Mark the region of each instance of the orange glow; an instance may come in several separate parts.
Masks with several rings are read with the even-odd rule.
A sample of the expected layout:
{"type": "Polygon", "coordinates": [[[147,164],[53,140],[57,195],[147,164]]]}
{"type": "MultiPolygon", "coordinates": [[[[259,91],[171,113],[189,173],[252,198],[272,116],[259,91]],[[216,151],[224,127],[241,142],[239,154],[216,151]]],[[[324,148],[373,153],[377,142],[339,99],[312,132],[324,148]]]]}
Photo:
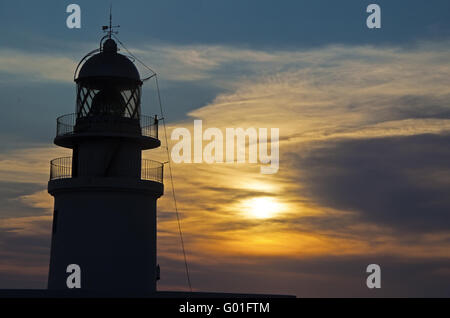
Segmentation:
{"type": "Polygon", "coordinates": [[[284,211],[284,206],[280,203],[274,198],[270,197],[254,197],[243,202],[243,212],[246,217],[250,217],[260,219],[267,219],[273,217],[284,211]]]}

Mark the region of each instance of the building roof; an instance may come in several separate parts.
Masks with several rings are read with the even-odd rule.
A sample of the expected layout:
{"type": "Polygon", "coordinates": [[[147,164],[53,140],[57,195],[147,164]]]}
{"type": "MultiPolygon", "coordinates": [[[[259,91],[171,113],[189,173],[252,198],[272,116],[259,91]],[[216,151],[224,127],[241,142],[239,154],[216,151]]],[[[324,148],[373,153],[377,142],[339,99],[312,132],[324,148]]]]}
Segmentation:
{"type": "Polygon", "coordinates": [[[116,77],[130,79],[140,81],[140,75],[134,63],[127,57],[117,52],[117,45],[113,39],[107,39],[103,44],[103,48],[100,53],[98,53],[90,57],[82,66],[77,77],[76,81],[87,78],[98,77],[116,77]]]}

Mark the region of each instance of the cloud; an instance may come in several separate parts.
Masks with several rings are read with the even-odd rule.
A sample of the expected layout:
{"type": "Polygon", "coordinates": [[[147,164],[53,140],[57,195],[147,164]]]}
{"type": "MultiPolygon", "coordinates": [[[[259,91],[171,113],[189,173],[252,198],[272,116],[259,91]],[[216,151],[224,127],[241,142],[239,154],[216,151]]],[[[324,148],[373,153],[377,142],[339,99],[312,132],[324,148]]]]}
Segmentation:
{"type": "Polygon", "coordinates": [[[447,194],[450,190],[450,153],[447,146],[450,141],[450,135],[416,135],[403,137],[390,137],[371,139],[357,139],[328,141],[306,153],[291,153],[295,167],[299,169],[298,178],[300,183],[309,185],[302,191],[304,195],[310,196],[318,203],[341,210],[356,211],[361,219],[398,230],[407,231],[412,235],[423,232],[450,231],[450,200],[447,194]]]}
{"type": "Polygon", "coordinates": [[[48,181],[49,173],[50,160],[59,157],[66,156],[71,154],[70,150],[54,146],[47,145],[43,146],[42,145],[29,148],[8,150],[0,154],[0,181],[34,183],[44,184],[48,181]]]}
{"type": "Polygon", "coordinates": [[[29,216],[35,214],[37,211],[34,209],[25,209],[29,206],[18,200],[22,197],[31,195],[42,188],[42,185],[38,184],[31,183],[11,182],[0,181],[0,202],[1,210],[0,219],[6,217],[21,216],[25,215],[29,216]]]}
{"type": "Polygon", "coordinates": [[[50,245],[51,217],[34,216],[3,220],[5,219],[0,219],[0,257],[2,261],[0,265],[0,284],[1,288],[45,288],[48,271],[50,245]]]}
{"type": "Polygon", "coordinates": [[[18,80],[33,81],[51,81],[73,83],[73,73],[78,62],[64,56],[55,54],[51,55],[44,54],[30,53],[18,50],[4,49],[0,49],[0,72],[6,73],[6,75],[1,76],[1,82],[6,83],[10,83],[14,78],[18,78],[18,80]]]}
{"type": "MultiPolygon", "coordinates": [[[[0,217],[0,257],[2,261],[0,264],[0,284],[1,288],[45,288],[47,279],[50,245],[51,221],[51,209],[41,204],[33,203],[39,201],[35,193],[41,194],[41,191],[35,192],[42,188],[42,185],[36,184],[31,184],[7,182],[1,182],[2,188],[0,199],[1,210],[0,217]]],[[[39,198],[46,200],[43,196],[39,195],[39,198]]]]}
{"type": "MultiPolygon", "coordinates": [[[[448,259],[418,259],[403,257],[361,255],[357,256],[324,256],[306,259],[299,261],[281,257],[246,257],[240,256],[224,260],[220,263],[213,264],[209,263],[204,264],[198,263],[191,264],[191,279],[195,290],[218,292],[265,293],[295,295],[300,298],[315,297],[400,297],[448,297],[450,293],[449,285],[450,279],[448,272],[450,265],[448,259]],[[367,275],[365,271],[367,266],[374,263],[379,264],[381,268],[381,274],[382,288],[378,290],[370,290],[366,287],[365,282],[367,275]]],[[[161,267],[163,290],[183,289],[186,278],[182,270],[182,261],[163,259],[161,267]]]]}
{"type": "MultiPolygon", "coordinates": [[[[448,97],[450,73],[445,49],[426,45],[409,51],[398,48],[376,49],[372,47],[330,47],[308,52],[295,52],[271,74],[261,72],[239,78],[233,91],[221,94],[211,103],[189,113],[190,120],[172,124],[170,128],[185,127],[192,131],[192,119],[202,119],[205,127],[279,127],[281,138],[280,172],[276,175],[262,177],[253,165],[229,166],[217,164],[173,165],[188,249],[193,263],[202,262],[208,253],[217,257],[217,248],[226,257],[250,255],[306,260],[324,255],[355,257],[359,255],[389,255],[406,258],[416,255],[419,259],[448,258],[449,241],[448,214],[450,203],[444,198],[448,188],[448,157],[444,146],[448,141],[446,135],[450,130],[448,97]],[[290,211],[264,222],[242,218],[239,203],[243,198],[268,194],[287,205],[290,211]],[[214,178],[215,187],[211,187],[210,179],[214,178]]],[[[167,219],[161,227],[173,229],[171,238],[176,242],[176,225],[173,219],[167,219]]],[[[171,209],[163,203],[169,194],[160,202],[162,211],[171,209]]],[[[219,67],[211,63],[210,70],[219,67]]]]}
{"type": "MultiPolygon", "coordinates": [[[[257,285],[260,292],[276,290],[303,295],[308,292],[302,286],[308,286],[314,295],[338,295],[343,288],[350,295],[361,295],[360,276],[346,281],[355,272],[364,270],[363,264],[373,260],[385,260],[396,257],[401,264],[413,264],[409,272],[433,279],[443,295],[449,290],[439,285],[440,279],[447,274],[450,245],[448,222],[448,146],[450,127],[448,98],[450,94],[450,57],[444,44],[425,43],[410,50],[395,47],[337,46],[297,51],[258,51],[222,46],[162,46],[136,52],[158,65],[161,76],[176,81],[209,81],[211,85],[223,85],[224,89],[213,101],[190,112],[186,121],[170,122],[168,131],[181,126],[192,130],[192,119],[202,119],[205,127],[280,128],[280,171],[273,176],[260,175],[258,165],[194,164],[173,164],[173,171],[188,259],[199,287],[212,290],[211,277],[219,277],[213,281],[230,291],[250,291],[258,277],[277,277],[266,284],[257,285]],[[251,218],[243,203],[254,197],[268,197],[283,206],[283,211],[263,220],[251,218]],[[328,293],[321,286],[330,280],[338,286],[328,293]],[[234,284],[226,283],[222,277],[235,277],[234,284]],[[289,268],[288,274],[279,273],[279,268],[289,268]],[[424,271],[430,269],[436,274],[430,276],[424,271]],[[331,266],[337,266],[340,270],[328,270],[331,266]]],[[[160,287],[182,286],[182,254],[180,249],[177,224],[166,170],[166,193],[158,202],[158,258],[168,272],[160,287]]],[[[48,175],[48,160],[64,154],[52,147],[8,151],[1,155],[0,178],[3,182],[26,181],[45,185],[48,175]]],[[[19,205],[47,208],[51,206],[42,188],[14,194],[19,205]]],[[[8,220],[8,233],[25,229],[42,234],[40,228],[26,227],[34,220],[15,218],[8,220]]],[[[422,284],[417,280],[413,291],[401,286],[392,274],[386,284],[397,284],[390,295],[420,294],[422,284]]],[[[144,157],[165,161],[164,151],[146,151],[144,157]]]]}

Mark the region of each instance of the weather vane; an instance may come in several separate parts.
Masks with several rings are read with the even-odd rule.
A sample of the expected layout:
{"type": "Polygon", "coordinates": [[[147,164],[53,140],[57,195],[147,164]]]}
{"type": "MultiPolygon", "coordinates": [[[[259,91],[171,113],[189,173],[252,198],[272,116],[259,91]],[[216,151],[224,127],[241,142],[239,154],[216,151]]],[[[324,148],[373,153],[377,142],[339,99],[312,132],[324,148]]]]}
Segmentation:
{"type": "Polygon", "coordinates": [[[109,25],[109,26],[106,25],[102,26],[102,29],[103,31],[108,33],[108,37],[111,38],[112,34],[118,34],[118,31],[114,31],[114,28],[118,28],[121,26],[119,25],[113,26],[112,23],[112,4],[110,7],[109,25]]]}

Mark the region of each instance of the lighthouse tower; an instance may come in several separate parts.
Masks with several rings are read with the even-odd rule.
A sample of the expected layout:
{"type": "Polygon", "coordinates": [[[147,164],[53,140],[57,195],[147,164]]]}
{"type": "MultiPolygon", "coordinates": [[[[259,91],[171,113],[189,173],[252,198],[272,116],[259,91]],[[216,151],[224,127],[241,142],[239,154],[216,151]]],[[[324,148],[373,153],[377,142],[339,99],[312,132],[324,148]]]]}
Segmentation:
{"type": "Polygon", "coordinates": [[[99,49],[85,57],[80,63],[79,72],[75,74],[76,90],[76,113],[58,117],[57,122],[57,133],[53,143],[59,146],[72,149],[72,156],[54,159],[51,163],[48,191],[54,198],[54,208],[48,288],[54,290],[68,289],[67,280],[71,272],[67,270],[69,265],[76,264],[80,268],[81,289],[96,292],[131,292],[146,294],[155,292],[157,276],[156,253],[156,201],[163,193],[163,163],[142,159],[142,151],[159,147],[157,119],[141,115],[141,92],[142,82],[137,68],[129,58],[119,53],[116,42],[109,36],[103,37],[99,49]]]}

